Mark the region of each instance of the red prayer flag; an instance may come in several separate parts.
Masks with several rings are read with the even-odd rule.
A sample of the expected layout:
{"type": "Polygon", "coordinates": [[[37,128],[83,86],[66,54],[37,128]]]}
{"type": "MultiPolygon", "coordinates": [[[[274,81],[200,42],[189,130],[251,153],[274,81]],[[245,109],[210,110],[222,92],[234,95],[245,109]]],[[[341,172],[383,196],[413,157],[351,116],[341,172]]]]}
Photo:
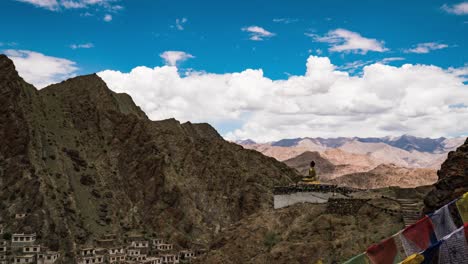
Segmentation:
{"type": "Polygon", "coordinates": [[[434,236],[434,228],[431,220],[426,214],[426,216],[414,224],[409,226],[402,231],[402,235],[408,240],[412,242],[422,250],[429,248],[431,244],[431,236],[434,236]]]}
{"type": "Polygon", "coordinates": [[[382,241],[378,244],[370,246],[367,250],[367,254],[372,263],[377,264],[393,264],[398,252],[397,251],[397,247],[395,241],[393,237],[387,239],[382,241]]]}
{"type": "Polygon", "coordinates": [[[465,237],[468,243],[468,222],[466,223],[464,223],[464,229],[465,237]]]}

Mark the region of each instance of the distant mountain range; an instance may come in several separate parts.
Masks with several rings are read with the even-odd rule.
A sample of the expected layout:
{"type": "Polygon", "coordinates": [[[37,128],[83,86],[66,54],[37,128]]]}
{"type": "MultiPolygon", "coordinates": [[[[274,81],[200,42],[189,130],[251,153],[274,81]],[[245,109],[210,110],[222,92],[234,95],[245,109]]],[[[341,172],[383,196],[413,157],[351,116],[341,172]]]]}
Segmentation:
{"type": "Polygon", "coordinates": [[[377,188],[386,186],[397,185],[403,187],[412,187],[433,184],[437,179],[437,171],[446,158],[448,152],[454,150],[464,142],[466,138],[423,138],[407,135],[397,137],[367,138],[351,137],[327,138],[305,138],[285,139],[273,142],[259,144],[250,139],[237,142],[246,148],[255,150],[284,162],[289,166],[298,170],[301,174],[306,175],[310,161],[314,160],[317,164],[317,169],[322,181],[361,188],[377,188]]]}
{"type": "MultiPolygon", "coordinates": [[[[272,146],[283,147],[291,147],[296,146],[305,140],[307,140],[317,145],[323,146],[327,148],[337,148],[341,147],[347,143],[354,141],[365,143],[382,143],[408,151],[415,151],[433,153],[445,153],[449,150],[453,150],[458,146],[462,144],[465,138],[451,138],[449,139],[444,137],[436,138],[424,138],[407,135],[403,135],[398,137],[370,137],[366,138],[356,137],[322,138],[321,137],[315,138],[306,137],[302,138],[284,139],[277,141],[266,143],[272,146]]],[[[258,143],[250,139],[246,139],[235,142],[241,145],[253,145],[258,143]]]]}

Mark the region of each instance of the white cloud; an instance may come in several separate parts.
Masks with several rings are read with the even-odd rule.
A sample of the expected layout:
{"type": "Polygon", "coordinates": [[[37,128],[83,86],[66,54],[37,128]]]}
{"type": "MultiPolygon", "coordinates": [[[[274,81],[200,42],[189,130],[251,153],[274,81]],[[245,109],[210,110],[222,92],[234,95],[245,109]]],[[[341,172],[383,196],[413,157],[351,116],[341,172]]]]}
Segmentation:
{"type": "Polygon", "coordinates": [[[17,0],[15,1],[27,3],[34,5],[34,6],[46,9],[53,11],[55,11],[59,9],[59,3],[56,1],[58,0],[17,0]]]}
{"type": "Polygon", "coordinates": [[[404,50],[404,52],[409,53],[418,53],[420,54],[425,53],[429,53],[430,51],[447,48],[449,46],[446,44],[441,44],[433,42],[430,42],[426,43],[420,43],[418,44],[414,47],[413,48],[404,50]]]}
{"type": "Polygon", "coordinates": [[[18,72],[26,81],[34,85],[38,88],[42,88],[50,84],[55,83],[74,76],[78,69],[75,62],[66,59],[48,56],[37,52],[25,50],[5,50],[4,53],[13,61],[18,72]]]}
{"type": "Polygon", "coordinates": [[[299,76],[291,76],[286,80],[272,80],[264,76],[262,70],[247,69],[237,73],[216,74],[199,72],[192,72],[185,76],[179,75],[177,67],[169,66],[151,68],[138,66],[128,73],[109,70],[98,73],[113,91],[129,93],[137,104],[154,120],[174,117],[182,121],[241,124],[238,129],[234,129],[225,135],[229,140],[251,138],[257,141],[267,141],[293,137],[316,136],[330,137],[339,136],[379,136],[409,134],[434,137],[468,133],[468,108],[460,107],[449,107],[455,105],[468,105],[468,87],[463,82],[468,68],[456,69],[445,69],[434,66],[406,64],[398,67],[376,63],[364,66],[362,76],[350,76],[347,72],[339,70],[325,57],[309,56],[306,74],[299,76]]]}
{"type": "Polygon", "coordinates": [[[379,63],[384,64],[386,64],[393,61],[398,61],[405,60],[405,58],[401,57],[388,57],[390,58],[385,58],[379,61],[379,63]]]}
{"type": "Polygon", "coordinates": [[[459,15],[464,15],[468,14],[468,2],[460,2],[462,3],[452,5],[448,5],[446,4],[442,6],[442,9],[449,13],[459,15]]]}
{"type": "Polygon", "coordinates": [[[177,18],[176,21],[176,22],[175,26],[171,26],[171,27],[175,27],[176,29],[181,31],[184,30],[184,24],[188,21],[187,18],[180,18],[182,19],[177,18]]]}
{"type": "Polygon", "coordinates": [[[83,44],[74,44],[70,45],[70,48],[73,49],[87,49],[95,47],[93,43],[85,43],[83,44]]]}
{"type": "MultiPolygon", "coordinates": [[[[115,12],[124,8],[116,3],[121,0],[15,0],[17,1],[31,4],[37,7],[42,8],[53,11],[57,11],[65,9],[84,9],[92,7],[97,7],[106,11],[111,12],[115,12]]],[[[92,13],[86,12],[85,14],[90,14],[92,13]]]]}
{"type": "Polygon", "coordinates": [[[112,15],[108,14],[106,14],[103,19],[105,22],[109,22],[112,21],[113,18],[112,15]]]}
{"type": "Polygon", "coordinates": [[[194,58],[194,56],[190,54],[186,53],[182,51],[166,51],[161,54],[160,53],[160,57],[164,59],[165,63],[170,66],[174,66],[180,61],[184,61],[191,58],[194,58]]]}
{"type": "Polygon", "coordinates": [[[318,42],[322,42],[330,44],[332,46],[328,49],[333,52],[353,52],[365,54],[369,51],[382,52],[388,51],[388,49],[384,47],[384,42],[374,39],[366,38],[362,36],[358,33],[354,32],[344,29],[336,29],[331,31],[330,31],[324,36],[320,36],[316,34],[306,33],[307,36],[312,37],[312,39],[318,42]]]}
{"type": "Polygon", "coordinates": [[[263,28],[258,26],[248,26],[250,27],[246,27],[242,28],[242,31],[249,32],[250,34],[250,40],[259,41],[261,41],[265,39],[265,38],[269,38],[275,36],[275,33],[270,32],[263,28]]]}

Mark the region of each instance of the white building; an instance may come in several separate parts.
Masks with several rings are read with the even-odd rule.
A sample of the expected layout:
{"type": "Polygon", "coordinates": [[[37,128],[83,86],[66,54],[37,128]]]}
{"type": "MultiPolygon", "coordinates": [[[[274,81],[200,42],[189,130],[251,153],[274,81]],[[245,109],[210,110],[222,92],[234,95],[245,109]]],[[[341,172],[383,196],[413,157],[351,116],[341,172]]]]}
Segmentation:
{"type": "Polygon", "coordinates": [[[194,252],[190,250],[183,250],[179,252],[179,256],[181,260],[189,260],[195,257],[196,256],[195,252],[194,252]]]}
{"type": "Polygon", "coordinates": [[[14,257],[14,263],[35,263],[35,256],[31,254],[27,255],[17,256],[14,257]]]}
{"type": "Polygon", "coordinates": [[[39,245],[26,245],[28,246],[23,246],[23,253],[30,254],[35,254],[40,252],[41,250],[41,246],[39,245]]]}
{"type": "Polygon", "coordinates": [[[91,264],[104,263],[105,258],[104,257],[103,255],[95,255],[93,256],[82,256],[78,258],[78,264],[91,264]]]}
{"type": "Polygon", "coordinates": [[[26,217],[28,215],[25,213],[18,213],[16,214],[15,215],[15,219],[22,219],[26,217]]]}
{"type": "Polygon", "coordinates": [[[111,248],[109,249],[108,250],[108,262],[112,264],[113,263],[120,263],[125,261],[127,255],[124,248],[111,248]]]}
{"type": "Polygon", "coordinates": [[[169,251],[173,249],[173,245],[171,244],[160,244],[156,246],[156,249],[160,251],[169,251]]]}
{"type": "Polygon", "coordinates": [[[156,239],[152,239],[152,242],[153,246],[157,246],[161,244],[164,244],[164,240],[159,238],[154,238],[156,239]]]}
{"type": "Polygon", "coordinates": [[[37,254],[37,264],[53,264],[59,259],[60,255],[58,252],[50,251],[45,251],[47,252],[37,254]]]}
{"type": "Polygon", "coordinates": [[[162,259],[158,257],[149,257],[142,263],[149,264],[162,264],[162,259]]]}
{"type": "Polygon", "coordinates": [[[165,264],[178,264],[180,260],[179,261],[179,256],[175,254],[163,254],[159,256],[162,259],[162,263],[165,264]]]}
{"type": "Polygon", "coordinates": [[[21,247],[30,245],[34,245],[34,244],[36,240],[36,235],[35,233],[29,234],[20,233],[16,233],[12,235],[12,239],[11,246],[14,247],[21,247]]]}
{"type": "Polygon", "coordinates": [[[149,242],[147,241],[142,240],[140,241],[133,241],[131,242],[131,246],[135,248],[148,248],[149,246],[149,242]]]}

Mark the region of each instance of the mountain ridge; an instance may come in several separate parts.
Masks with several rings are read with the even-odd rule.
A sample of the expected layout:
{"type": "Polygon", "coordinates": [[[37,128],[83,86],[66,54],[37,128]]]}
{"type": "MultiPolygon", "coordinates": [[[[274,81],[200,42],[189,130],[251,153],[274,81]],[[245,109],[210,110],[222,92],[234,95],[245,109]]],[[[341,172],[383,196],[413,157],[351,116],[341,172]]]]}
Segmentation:
{"type": "Polygon", "coordinates": [[[289,184],[301,177],[292,169],[274,159],[224,140],[213,127],[207,124],[181,123],[174,119],[151,121],[147,117],[128,95],[113,93],[96,74],[78,77],[38,90],[23,80],[16,71],[13,62],[4,55],[0,55],[0,190],[0,217],[7,232],[36,232],[39,240],[53,250],[59,250],[65,253],[65,263],[72,263],[78,248],[107,233],[116,233],[122,238],[126,233],[136,231],[150,235],[154,233],[182,247],[200,246],[205,247],[210,244],[216,233],[239,220],[261,210],[271,207],[271,190],[273,186],[289,184]],[[14,219],[16,213],[25,213],[26,217],[21,220],[14,219]]]}

